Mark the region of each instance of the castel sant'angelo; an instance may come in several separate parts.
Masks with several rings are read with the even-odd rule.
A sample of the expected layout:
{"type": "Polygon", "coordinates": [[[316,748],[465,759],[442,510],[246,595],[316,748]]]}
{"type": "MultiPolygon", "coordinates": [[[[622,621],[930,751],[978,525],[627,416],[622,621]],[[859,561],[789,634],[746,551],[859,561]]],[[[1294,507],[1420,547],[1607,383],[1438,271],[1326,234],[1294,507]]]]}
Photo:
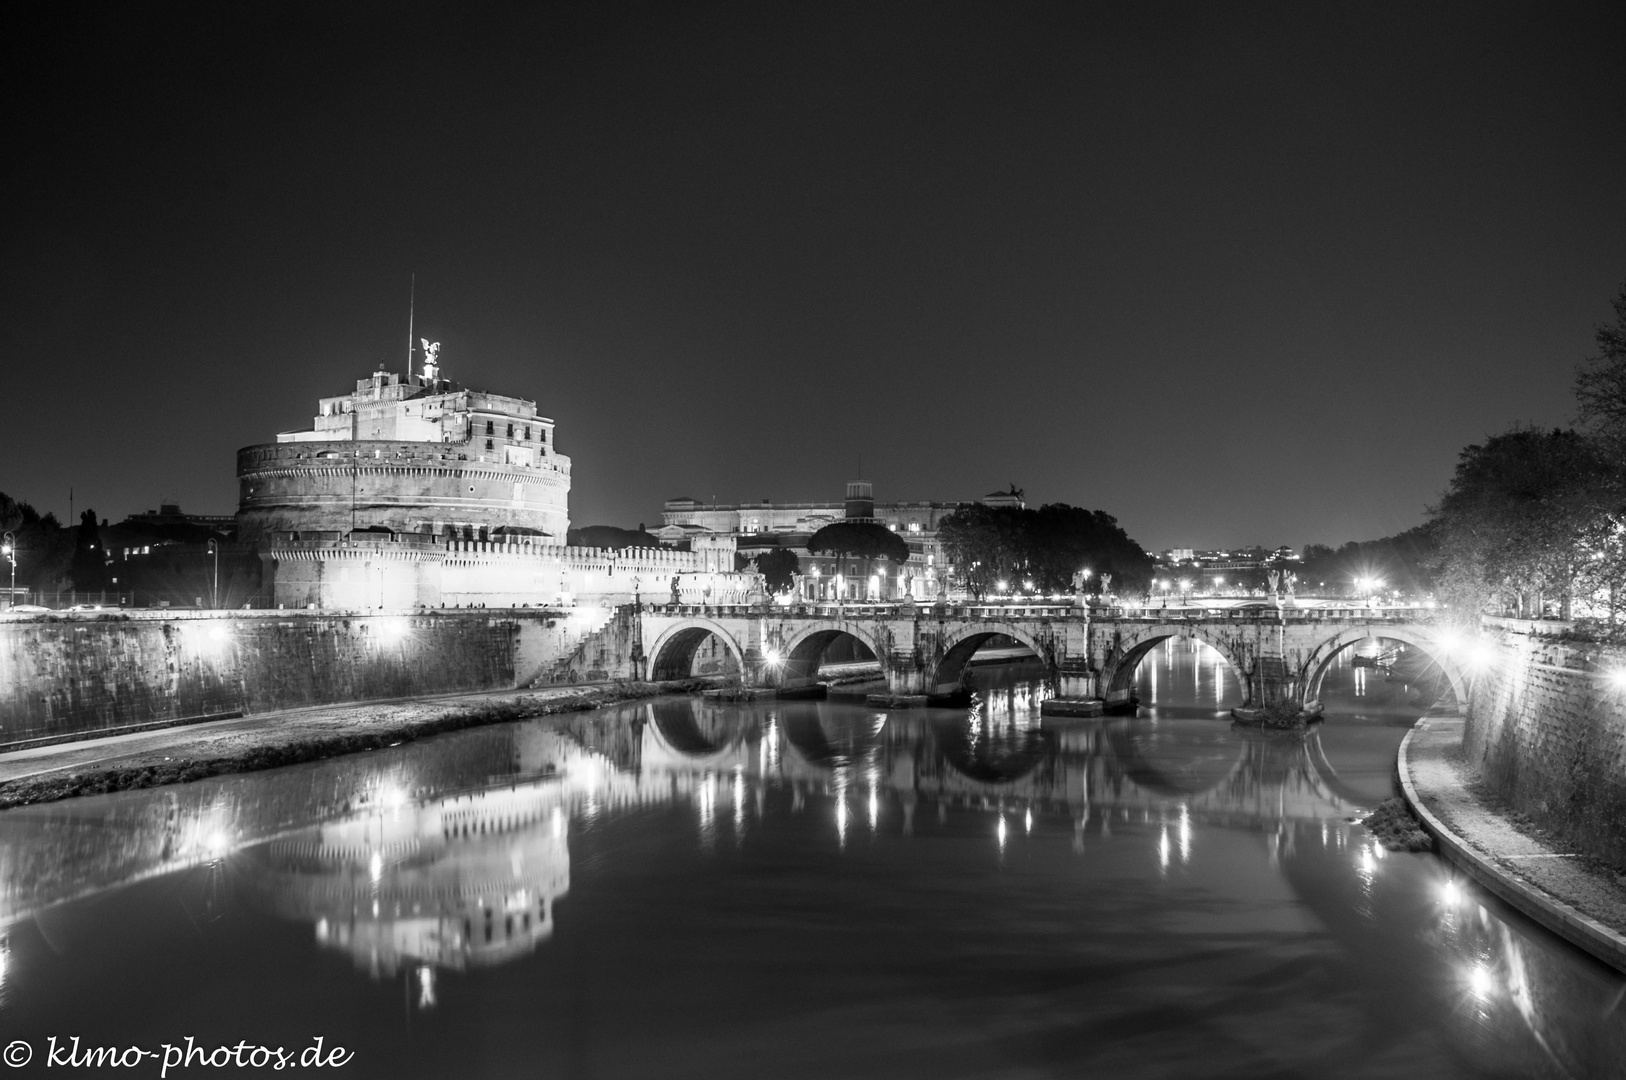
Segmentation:
{"type": "Polygon", "coordinates": [[[245,447],[238,452],[238,539],[257,544],[275,605],[289,608],[542,607],[628,602],[633,599],[744,600],[752,582],[734,572],[732,538],[696,540],[691,551],[640,548],[612,550],[567,546],[571,460],[557,451],[553,420],[538,414],[535,402],[466,388],[440,376],[437,346],[425,342],[423,370],[413,376],[381,371],[357,382],[352,393],[321,399],[311,429],[280,433],[276,442],[245,447]]]}

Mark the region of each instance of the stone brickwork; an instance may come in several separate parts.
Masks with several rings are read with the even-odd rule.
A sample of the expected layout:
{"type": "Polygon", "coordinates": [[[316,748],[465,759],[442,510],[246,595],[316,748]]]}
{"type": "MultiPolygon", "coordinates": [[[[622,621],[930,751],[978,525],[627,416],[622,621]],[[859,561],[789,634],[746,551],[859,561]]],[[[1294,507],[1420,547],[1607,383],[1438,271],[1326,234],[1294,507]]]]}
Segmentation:
{"type": "Polygon", "coordinates": [[[340,538],[277,541],[260,550],[276,606],[288,609],[401,610],[419,608],[615,606],[641,599],[669,600],[676,580],[679,595],[693,603],[744,603],[760,588],[760,577],[735,573],[733,540],[714,539],[689,552],[660,548],[605,549],[554,544],[541,537],[515,536],[487,541],[425,539],[417,534],[355,533],[340,538]]]}
{"type": "Polygon", "coordinates": [[[1463,747],[1469,763],[1494,792],[1539,824],[1583,850],[1619,866],[1626,866],[1626,700],[1608,676],[1616,667],[1626,665],[1626,650],[1561,641],[1535,633],[1541,625],[1498,619],[1488,630],[1497,640],[1495,656],[1472,677],[1463,747]]]}
{"type": "Polygon", "coordinates": [[[309,705],[508,687],[516,684],[516,659],[523,654],[536,669],[551,661],[548,651],[573,648],[583,633],[570,634],[568,620],[557,613],[422,613],[409,615],[351,616],[269,612],[182,616],[45,617],[0,623],[0,746],[39,739],[86,737],[115,730],[233,712],[248,714],[309,705]],[[557,628],[557,641],[544,640],[550,626],[557,628]]]}

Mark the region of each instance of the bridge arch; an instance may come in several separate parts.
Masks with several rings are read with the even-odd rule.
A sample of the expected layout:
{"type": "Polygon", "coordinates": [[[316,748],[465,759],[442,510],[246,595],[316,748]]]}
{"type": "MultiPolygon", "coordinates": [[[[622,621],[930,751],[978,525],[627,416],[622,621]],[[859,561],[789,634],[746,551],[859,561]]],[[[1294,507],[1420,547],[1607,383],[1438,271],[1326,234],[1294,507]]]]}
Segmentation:
{"type": "Polygon", "coordinates": [[[787,687],[808,684],[816,679],[822,657],[830,645],[840,637],[847,636],[859,642],[873,654],[880,665],[883,675],[886,669],[885,650],[870,631],[855,623],[845,622],[838,625],[824,625],[808,627],[794,633],[782,643],[778,676],[780,684],[787,687]]]}
{"type": "Polygon", "coordinates": [[[939,693],[948,692],[958,685],[966,665],[978,649],[991,638],[998,635],[1007,636],[1019,642],[1032,651],[1037,659],[1053,668],[1055,663],[1054,648],[1029,631],[1006,622],[981,622],[961,633],[959,637],[945,641],[943,657],[937,663],[934,678],[934,689],[939,693]]]}
{"type": "Polygon", "coordinates": [[[1441,640],[1439,631],[1434,628],[1376,622],[1346,629],[1316,646],[1309,656],[1304,668],[1304,700],[1318,699],[1324,677],[1339,653],[1363,641],[1374,639],[1388,639],[1414,646],[1424,651],[1440,668],[1459,704],[1464,706],[1467,701],[1467,679],[1441,640]]]}
{"type": "Polygon", "coordinates": [[[742,674],[746,671],[745,659],[739,642],[721,625],[709,619],[694,617],[667,628],[660,633],[648,651],[649,661],[649,678],[653,681],[680,680],[692,677],[694,660],[699,649],[709,637],[716,637],[728,650],[742,674]]]}
{"type": "Polygon", "coordinates": [[[1147,654],[1165,641],[1176,638],[1197,640],[1215,650],[1226,662],[1244,695],[1248,695],[1249,679],[1244,657],[1235,656],[1225,642],[1216,638],[1197,625],[1166,623],[1142,628],[1120,640],[1112,650],[1118,654],[1115,660],[1109,655],[1102,665],[1102,696],[1107,699],[1124,698],[1134,689],[1138,667],[1147,654]]]}

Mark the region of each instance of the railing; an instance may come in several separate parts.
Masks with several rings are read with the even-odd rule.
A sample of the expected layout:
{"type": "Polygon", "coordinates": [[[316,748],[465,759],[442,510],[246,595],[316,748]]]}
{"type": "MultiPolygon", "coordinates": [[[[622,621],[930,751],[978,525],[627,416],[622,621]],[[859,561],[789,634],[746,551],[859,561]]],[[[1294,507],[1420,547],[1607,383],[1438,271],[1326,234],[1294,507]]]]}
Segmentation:
{"type": "Polygon", "coordinates": [[[1289,623],[1332,621],[1393,622],[1430,621],[1444,614],[1437,608],[1419,606],[1369,607],[1362,605],[1307,608],[1246,607],[1208,608],[1191,606],[1149,607],[1092,606],[1087,608],[1071,604],[991,603],[886,604],[817,602],[782,605],[644,603],[642,610],[651,614],[756,617],[770,616],[840,620],[903,618],[962,618],[980,620],[1049,619],[1153,623],[1176,621],[1289,623]]]}

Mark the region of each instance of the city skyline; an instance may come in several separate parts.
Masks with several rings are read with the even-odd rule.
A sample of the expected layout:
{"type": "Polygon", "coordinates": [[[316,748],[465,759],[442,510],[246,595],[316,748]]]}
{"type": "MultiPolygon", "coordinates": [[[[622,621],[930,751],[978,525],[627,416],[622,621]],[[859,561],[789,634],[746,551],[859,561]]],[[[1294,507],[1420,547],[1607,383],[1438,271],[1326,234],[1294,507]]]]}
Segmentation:
{"type": "Polygon", "coordinates": [[[467,385],[535,400],[575,461],[572,524],[654,525],[666,499],[820,501],[861,477],[888,499],[972,500],[1016,482],[1032,503],[1065,502],[1110,512],[1144,548],[1339,543],[1387,536],[1420,523],[1464,447],[1517,423],[1572,423],[1571,376],[1626,276],[1626,220],[1618,213],[1625,123],[1605,75],[1619,12],[1537,8],[1309,9],[832,8],[812,16],[713,5],[688,10],[555,7],[505,16],[414,9],[381,26],[365,12],[33,13],[33,48],[12,70],[6,313],[15,359],[2,489],[68,521],[68,497],[112,520],[171,501],[203,514],[235,510],[234,452],[308,422],[311,401],[407,360],[409,281],[416,274],[415,334],[442,343],[445,375],[467,385]]]}

